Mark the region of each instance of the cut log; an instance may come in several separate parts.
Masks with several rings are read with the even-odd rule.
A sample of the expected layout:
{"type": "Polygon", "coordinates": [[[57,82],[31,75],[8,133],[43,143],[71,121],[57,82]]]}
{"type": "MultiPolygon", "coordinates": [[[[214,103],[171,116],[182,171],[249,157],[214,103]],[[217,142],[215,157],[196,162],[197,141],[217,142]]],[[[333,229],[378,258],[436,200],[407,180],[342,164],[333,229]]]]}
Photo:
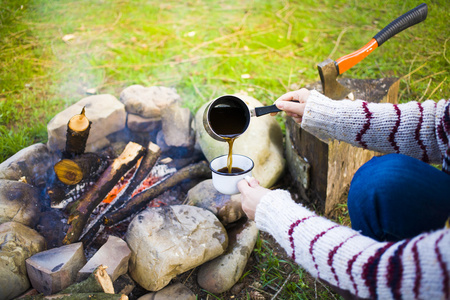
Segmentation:
{"type": "MultiPolygon", "coordinates": [[[[335,140],[325,141],[320,140],[300,127],[292,118],[286,117],[286,156],[289,163],[287,165],[301,197],[313,205],[318,213],[331,217],[335,216],[338,212],[339,204],[346,203],[350,183],[356,170],[378,153],[353,146],[349,144],[335,140]]],[[[397,104],[399,82],[398,78],[387,78],[368,80],[343,78],[338,81],[353,91],[354,99],[362,99],[369,102],[376,102],[397,104]]],[[[320,81],[307,88],[321,90],[320,81]]]]}
{"type": "Polygon", "coordinates": [[[54,165],[54,170],[56,175],[59,180],[65,184],[70,185],[74,185],[80,182],[84,178],[90,178],[94,176],[90,176],[97,171],[100,167],[102,163],[102,160],[100,156],[94,153],[86,153],[70,159],[63,159],[58,162],[54,165]]]}
{"type": "Polygon", "coordinates": [[[58,293],[61,294],[88,293],[96,293],[100,292],[101,293],[114,294],[114,290],[113,283],[110,276],[108,274],[105,267],[103,265],[99,265],[89,276],[86,280],[73,284],[60,292],[58,293]]]}
{"type": "Polygon", "coordinates": [[[78,241],[85,226],[90,216],[93,211],[120,179],[131,167],[135,165],[138,159],[143,156],[145,152],[145,148],[140,145],[133,142],[130,142],[119,157],[115,159],[111,165],[107,168],[93,186],[77,201],[76,205],[72,206],[71,212],[68,220],[69,228],[63,242],[65,244],[69,244],[78,241]]]}
{"type": "Polygon", "coordinates": [[[58,294],[46,296],[45,295],[27,296],[19,299],[26,300],[51,300],[49,299],[56,300],[87,300],[85,299],[94,300],[129,300],[128,296],[124,295],[111,294],[101,293],[75,293],[71,294],[58,294]]]}
{"type": "Polygon", "coordinates": [[[84,153],[91,125],[91,123],[85,115],[85,109],[83,106],[81,113],[72,117],[69,121],[67,125],[66,142],[66,147],[62,157],[71,158],[84,153]]]}
{"type": "Polygon", "coordinates": [[[199,163],[185,167],[157,184],[145,190],[131,198],[122,208],[107,214],[103,219],[104,225],[111,226],[142,210],[152,199],[158,196],[168,189],[187,179],[198,178],[211,178],[211,173],[207,161],[201,161],[199,163]]]}

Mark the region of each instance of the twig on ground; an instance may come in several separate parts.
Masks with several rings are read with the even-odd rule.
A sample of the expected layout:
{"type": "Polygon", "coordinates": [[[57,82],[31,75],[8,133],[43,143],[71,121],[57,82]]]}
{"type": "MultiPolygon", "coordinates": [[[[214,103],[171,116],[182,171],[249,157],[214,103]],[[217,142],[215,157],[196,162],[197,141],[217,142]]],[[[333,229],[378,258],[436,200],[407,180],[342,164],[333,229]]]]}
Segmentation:
{"type": "Polygon", "coordinates": [[[450,38],[447,38],[444,43],[444,47],[443,54],[444,59],[450,64],[450,60],[446,57],[446,45],[448,41],[450,38]]]}
{"type": "Polygon", "coordinates": [[[186,284],[187,281],[195,270],[197,269],[195,268],[193,268],[186,279],[185,279],[183,284],[186,284]]]}
{"type": "Polygon", "coordinates": [[[317,297],[317,277],[314,282],[315,297],[315,299],[319,299],[317,297]]]}
{"type": "Polygon", "coordinates": [[[422,100],[425,96],[429,88],[432,81],[432,78],[430,78],[430,79],[427,86],[425,91],[421,97],[418,101],[419,102],[423,101],[422,100]]]}
{"type": "Polygon", "coordinates": [[[436,76],[446,72],[448,71],[445,70],[438,72],[427,76],[417,80],[411,83],[415,84],[424,80],[428,79],[428,78],[436,76]]]}
{"type": "Polygon", "coordinates": [[[288,25],[288,31],[287,29],[286,39],[289,40],[290,40],[291,35],[293,26],[292,23],[287,20],[294,12],[296,9],[295,7],[293,8],[283,16],[282,15],[285,11],[289,9],[290,5],[289,2],[286,2],[286,5],[280,10],[276,12],[276,16],[283,22],[288,25]]]}
{"type": "Polygon", "coordinates": [[[190,77],[190,80],[197,94],[201,97],[203,101],[207,102],[208,101],[200,91],[194,82],[192,77],[190,77]]]}
{"type": "Polygon", "coordinates": [[[261,289],[253,286],[251,284],[249,287],[261,293],[264,293],[272,297],[274,295],[261,289]]]}
{"type": "Polygon", "coordinates": [[[422,68],[426,66],[427,62],[426,62],[414,70],[409,72],[409,73],[401,77],[403,78],[400,79],[405,79],[405,80],[410,78],[412,74],[413,74],[418,71],[422,68]]]}
{"type": "Polygon", "coordinates": [[[324,284],[319,280],[315,280],[318,281],[329,293],[330,294],[331,294],[333,298],[337,300],[337,299],[332,291],[330,291],[330,289],[324,284]]]}
{"type": "Polygon", "coordinates": [[[292,274],[292,272],[291,272],[283,283],[279,290],[276,293],[271,299],[272,300],[276,299],[277,297],[283,289],[287,282],[289,281],[292,274]]]}
{"type": "Polygon", "coordinates": [[[335,45],[333,49],[328,57],[328,58],[332,58],[337,50],[338,47],[340,43],[342,37],[346,32],[348,29],[348,27],[345,27],[340,33],[336,41],[335,45]]]}
{"type": "Polygon", "coordinates": [[[443,81],[434,89],[433,90],[429,96],[428,95],[428,99],[431,99],[432,95],[440,88],[442,84],[446,81],[447,77],[445,77],[443,81]]]}

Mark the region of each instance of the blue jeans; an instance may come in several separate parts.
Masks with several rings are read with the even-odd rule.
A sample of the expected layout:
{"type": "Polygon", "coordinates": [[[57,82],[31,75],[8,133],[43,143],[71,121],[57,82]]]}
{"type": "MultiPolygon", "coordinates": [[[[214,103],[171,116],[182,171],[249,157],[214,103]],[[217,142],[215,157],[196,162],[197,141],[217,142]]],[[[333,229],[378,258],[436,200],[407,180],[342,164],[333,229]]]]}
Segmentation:
{"type": "Polygon", "coordinates": [[[351,183],[348,199],[348,208],[353,229],[360,231],[363,235],[368,236],[380,241],[396,241],[413,237],[421,233],[445,227],[445,222],[450,215],[450,176],[434,167],[416,159],[401,154],[390,154],[379,157],[374,157],[360,168],[355,174],[351,183]]]}

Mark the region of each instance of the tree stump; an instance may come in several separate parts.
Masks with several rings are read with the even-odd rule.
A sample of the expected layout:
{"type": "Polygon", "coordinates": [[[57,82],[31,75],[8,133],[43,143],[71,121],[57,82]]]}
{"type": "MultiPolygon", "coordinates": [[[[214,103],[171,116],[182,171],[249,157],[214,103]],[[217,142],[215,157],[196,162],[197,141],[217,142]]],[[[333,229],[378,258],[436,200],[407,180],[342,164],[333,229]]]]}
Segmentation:
{"type": "MultiPolygon", "coordinates": [[[[324,142],[304,130],[291,117],[286,118],[286,152],[287,164],[301,197],[314,206],[317,212],[329,217],[335,216],[339,204],[346,203],[350,183],[356,170],[375,155],[381,155],[381,153],[362,149],[343,142],[332,140],[324,142]]],[[[371,80],[353,79],[340,79],[339,82],[351,89],[355,99],[361,99],[369,102],[398,104],[398,98],[399,82],[398,78],[384,78],[371,80]]],[[[318,82],[307,87],[321,91],[321,84],[318,82]]]]}

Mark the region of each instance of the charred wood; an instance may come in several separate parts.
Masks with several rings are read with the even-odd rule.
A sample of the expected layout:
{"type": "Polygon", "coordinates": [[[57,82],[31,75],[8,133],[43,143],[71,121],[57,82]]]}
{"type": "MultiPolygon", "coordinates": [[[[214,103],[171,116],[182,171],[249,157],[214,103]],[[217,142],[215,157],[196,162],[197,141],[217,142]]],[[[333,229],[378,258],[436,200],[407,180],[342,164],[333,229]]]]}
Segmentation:
{"type": "Polygon", "coordinates": [[[135,165],[139,158],[143,156],[145,151],[145,148],[138,144],[130,142],[120,156],[114,160],[112,164],[107,168],[93,186],[73,205],[72,204],[68,222],[69,228],[63,241],[64,244],[69,244],[78,241],[85,226],[92,212],[108,193],[128,170],[135,165]]]}
{"type": "Polygon", "coordinates": [[[125,189],[113,203],[112,202],[110,210],[116,209],[120,207],[131,197],[133,193],[136,189],[141,183],[149,174],[160,156],[161,150],[159,146],[151,142],[150,142],[148,146],[147,152],[140,163],[138,168],[125,189]]]}
{"type": "MultiPolygon", "coordinates": [[[[141,161],[137,169],[124,191],[121,192],[111,203],[105,210],[103,214],[105,214],[109,211],[113,211],[124,205],[125,202],[130,199],[133,193],[136,189],[141,183],[149,174],[160,156],[161,150],[159,146],[151,142],[150,142],[148,146],[147,152],[141,161]]],[[[84,244],[88,243],[93,240],[94,237],[97,233],[103,223],[102,218],[97,218],[93,222],[82,236],[82,240],[84,244]]]]}
{"type": "Polygon", "coordinates": [[[211,172],[206,161],[201,161],[199,163],[185,167],[167,178],[131,198],[122,208],[107,214],[103,219],[104,225],[111,226],[142,210],[152,199],[158,196],[168,189],[187,179],[200,178],[207,178],[211,176],[211,172]]]}

